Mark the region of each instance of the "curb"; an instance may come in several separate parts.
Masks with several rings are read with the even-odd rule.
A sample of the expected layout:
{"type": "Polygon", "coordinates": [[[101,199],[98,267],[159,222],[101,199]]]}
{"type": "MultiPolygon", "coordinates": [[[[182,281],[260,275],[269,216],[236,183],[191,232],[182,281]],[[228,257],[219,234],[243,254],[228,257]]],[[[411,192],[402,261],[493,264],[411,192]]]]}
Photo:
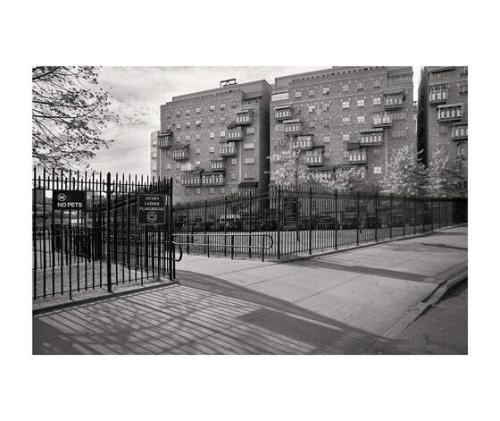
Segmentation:
{"type": "Polygon", "coordinates": [[[33,316],[42,314],[53,311],[60,310],[80,305],[92,303],[110,299],[118,298],[135,293],[148,291],[169,286],[177,285],[177,282],[168,280],[164,283],[157,283],[141,287],[115,292],[102,294],[97,296],[81,298],[77,298],[73,300],[54,304],[49,304],[45,306],[34,309],[32,311],[33,316]]]}
{"type": "Polygon", "coordinates": [[[445,295],[452,289],[468,279],[468,270],[466,269],[453,277],[437,285],[435,289],[422,301],[414,307],[409,309],[408,313],[392,327],[381,336],[386,339],[396,339],[414,322],[428,310],[440,302],[445,295]]]}

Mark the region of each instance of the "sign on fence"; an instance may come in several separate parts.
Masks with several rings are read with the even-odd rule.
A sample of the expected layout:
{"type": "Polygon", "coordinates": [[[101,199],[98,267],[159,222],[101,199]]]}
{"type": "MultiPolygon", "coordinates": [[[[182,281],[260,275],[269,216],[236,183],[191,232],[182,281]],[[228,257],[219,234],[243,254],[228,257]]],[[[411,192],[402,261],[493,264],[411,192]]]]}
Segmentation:
{"type": "Polygon", "coordinates": [[[52,205],[53,210],[86,210],[86,191],[72,190],[53,190],[52,205]]]}
{"type": "Polygon", "coordinates": [[[285,227],[296,227],[298,220],[298,199],[295,197],[283,197],[284,213],[284,223],[285,227]]]}
{"type": "Polygon", "coordinates": [[[152,225],[165,224],[166,219],[164,214],[166,214],[165,209],[166,202],[165,201],[165,195],[153,194],[139,194],[138,199],[138,223],[141,224],[152,225]]]}

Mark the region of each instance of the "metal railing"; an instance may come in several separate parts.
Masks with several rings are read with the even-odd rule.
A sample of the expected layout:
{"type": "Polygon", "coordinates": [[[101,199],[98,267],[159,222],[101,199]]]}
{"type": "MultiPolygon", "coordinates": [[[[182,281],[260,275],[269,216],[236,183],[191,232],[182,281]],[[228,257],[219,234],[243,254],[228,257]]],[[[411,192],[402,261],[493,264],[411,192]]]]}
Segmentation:
{"type": "Polygon", "coordinates": [[[235,256],[235,252],[242,251],[248,252],[248,256],[252,257],[252,250],[258,250],[262,261],[264,261],[265,255],[265,251],[273,248],[274,242],[272,236],[268,234],[252,233],[184,233],[174,234],[174,238],[179,238],[188,240],[183,242],[175,241],[173,244],[185,246],[187,255],[191,252],[198,253],[203,249],[203,253],[210,257],[210,253],[215,254],[222,254],[227,257],[228,251],[232,260],[235,256]],[[203,239],[203,243],[194,240],[198,238],[203,239]],[[243,244],[243,240],[248,240],[246,244],[243,244]],[[235,239],[241,240],[237,243],[235,239]]]}
{"type": "Polygon", "coordinates": [[[418,235],[467,222],[467,199],[459,199],[370,194],[357,192],[343,193],[325,188],[302,188],[271,186],[268,192],[227,196],[222,198],[181,204],[174,207],[174,231],[177,239],[193,236],[205,239],[208,234],[212,238],[201,245],[185,244],[185,253],[228,256],[229,243],[220,244],[214,239],[236,237],[233,257],[261,257],[275,259],[355,246],[392,239],[418,235]],[[265,247],[259,242],[259,252],[255,253],[254,243],[249,247],[249,241],[255,241],[262,236],[273,239],[271,245],[265,247]],[[238,239],[251,238],[243,244],[238,239]]]}

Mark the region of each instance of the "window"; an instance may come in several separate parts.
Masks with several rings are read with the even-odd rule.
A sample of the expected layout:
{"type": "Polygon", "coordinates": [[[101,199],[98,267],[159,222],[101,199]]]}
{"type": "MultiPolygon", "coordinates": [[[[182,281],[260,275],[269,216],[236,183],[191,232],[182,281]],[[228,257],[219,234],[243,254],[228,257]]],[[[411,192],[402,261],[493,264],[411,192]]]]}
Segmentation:
{"type": "Polygon", "coordinates": [[[357,116],[357,123],[360,124],[364,124],[365,122],[365,116],[363,115],[359,115],[361,116],[357,116]]]}
{"type": "Polygon", "coordinates": [[[201,190],[198,186],[195,191],[197,195],[201,194],[201,190]]]}
{"type": "Polygon", "coordinates": [[[359,82],[358,84],[357,82],[356,88],[359,92],[359,90],[363,90],[364,88],[364,84],[363,82],[359,82]]]}
{"type": "Polygon", "coordinates": [[[363,99],[358,99],[357,102],[357,107],[364,107],[365,105],[365,100],[363,99]]]}
{"type": "Polygon", "coordinates": [[[342,104],[342,109],[349,109],[350,107],[350,101],[343,101],[342,104]]]}
{"type": "Polygon", "coordinates": [[[199,141],[200,139],[201,141],[201,136],[199,133],[195,135],[195,140],[199,141]]]}
{"type": "Polygon", "coordinates": [[[227,117],[223,116],[220,118],[220,124],[223,125],[225,124],[226,118],[227,117]]]}
{"type": "Polygon", "coordinates": [[[457,158],[467,159],[467,146],[466,142],[460,142],[457,146],[457,158]]]}
{"type": "Polygon", "coordinates": [[[215,132],[210,132],[209,134],[209,138],[212,139],[216,138],[215,137],[215,132]]]}
{"type": "Polygon", "coordinates": [[[300,91],[296,91],[294,95],[296,99],[297,98],[302,98],[302,92],[300,91]]]}
{"type": "Polygon", "coordinates": [[[308,96],[310,97],[314,97],[316,93],[314,89],[310,89],[309,91],[308,89],[308,96]]]}
{"type": "Polygon", "coordinates": [[[181,114],[180,110],[176,110],[176,117],[180,117],[181,115],[181,114]]]}
{"type": "Polygon", "coordinates": [[[342,141],[350,141],[350,134],[342,134],[342,141]]]}
{"type": "Polygon", "coordinates": [[[253,127],[248,127],[246,130],[246,134],[254,134],[255,132],[255,128],[253,127]]]}
{"type": "Polygon", "coordinates": [[[221,130],[223,131],[220,131],[220,137],[225,137],[225,130],[221,130]]]}
{"type": "Polygon", "coordinates": [[[197,107],[195,110],[196,114],[200,114],[201,112],[201,107],[197,107]]]}
{"type": "Polygon", "coordinates": [[[191,122],[190,121],[186,121],[185,126],[186,128],[190,128],[191,126],[191,122]]]}
{"type": "Polygon", "coordinates": [[[238,188],[236,187],[232,187],[231,190],[232,193],[234,194],[238,192],[238,188]]]}
{"type": "Polygon", "coordinates": [[[214,146],[210,146],[209,149],[209,153],[214,153],[215,151],[215,147],[214,146]]]}
{"type": "Polygon", "coordinates": [[[350,124],[350,116],[345,116],[343,117],[342,118],[342,123],[348,124],[349,122],[350,124]]]}
{"type": "Polygon", "coordinates": [[[255,158],[251,157],[253,158],[244,158],[243,163],[246,164],[254,164],[255,162],[255,158]]]}
{"type": "Polygon", "coordinates": [[[188,143],[191,139],[191,135],[186,135],[185,139],[188,143]]]}
{"type": "Polygon", "coordinates": [[[198,148],[195,148],[195,152],[196,154],[200,154],[200,147],[196,147],[198,148]]]}
{"type": "Polygon", "coordinates": [[[381,97],[374,97],[373,100],[373,105],[380,105],[381,103],[381,97]]]}
{"type": "Polygon", "coordinates": [[[310,113],[314,113],[316,109],[316,106],[314,105],[309,105],[308,108],[308,112],[310,113]]]}
{"type": "Polygon", "coordinates": [[[468,93],[468,83],[463,83],[459,84],[459,95],[467,95],[468,93]]]}
{"type": "Polygon", "coordinates": [[[186,115],[191,115],[191,110],[190,109],[186,109],[185,114],[186,115]]]}
{"type": "Polygon", "coordinates": [[[226,104],[225,103],[221,103],[220,106],[220,110],[225,110],[226,108],[226,104]]]}
{"type": "Polygon", "coordinates": [[[382,174],[382,167],[380,166],[375,166],[373,169],[373,173],[376,174],[382,174]]]}
{"type": "Polygon", "coordinates": [[[214,125],[215,123],[215,119],[213,118],[209,118],[209,125],[214,125]]]}
{"type": "Polygon", "coordinates": [[[349,90],[349,84],[346,84],[342,85],[342,92],[348,92],[349,90]]]}
{"type": "Polygon", "coordinates": [[[181,128],[181,124],[180,123],[176,123],[176,126],[175,126],[177,130],[180,130],[181,128]]]}
{"type": "Polygon", "coordinates": [[[215,193],[215,189],[212,187],[210,187],[209,190],[209,194],[214,194],[215,193]]]}
{"type": "Polygon", "coordinates": [[[201,161],[195,161],[195,166],[196,168],[200,168],[201,166],[201,161]]]}
{"type": "Polygon", "coordinates": [[[323,112],[329,111],[330,105],[328,103],[324,103],[323,102],[322,107],[323,112]]]}
{"type": "Polygon", "coordinates": [[[278,93],[272,94],[271,101],[288,100],[289,98],[289,94],[288,92],[284,92],[282,93],[278,93]]]}
{"type": "Polygon", "coordinates": [[[171,170],[172,168],[172,167],[171,163],[168,163],[166,168],[168,169],[166,170],[171,170]]]}
{"type": "Polygon", "coordinates": [[[323,120],[323,127],[329,127],[330,125],[330,121],[328,119],[324,119],[326,120],[323,120]]]}
{"type": "Polygon", "coordinates": [[[234,100],[231,104],[231,108],[234,109],[235,109],[237,105],[235,101],[234,100]]]}
{"type": "Polygon", "coordinates": [[[215,111],[215,105],[210,105],[209,110],[211,111],[215,111]]]}
{"type": "Polygon", "coordinates": [[[231,164],[233,165],[237,165],[237,159],[231,159],[231,164]]]}
{"type": "Polygon", "coordinates": [[[202,120],[197,120],[195,124],[196,124],[196,127],[201,127],[202,122],[200,121],[202,120]]]}
{"type": "Polygon", "coordinates": [[[225,194],[225,187],[220,187],[219,191],[220,191],[221,194],[225,194]]]}
{"type": "Polygon", "coordinates": [[[323,135],[323,142],[326,143],[330,143],[331,141],[331,137],[329,135],[325,135],[324,137],[323,135]]]}
{"type": "Polygon", "coordinates": [[[255,149],[255,143],[253,142],[247,142],[249,143],[244,143],[244,149],[248,150],[253,149],[255,149]]]}
{"type": "Polygon", "coordinates": [[[328,87],[324,87],[322,91],[323,93],[323,95],[328,95],[330,92],[330,88],[328,87]]]}

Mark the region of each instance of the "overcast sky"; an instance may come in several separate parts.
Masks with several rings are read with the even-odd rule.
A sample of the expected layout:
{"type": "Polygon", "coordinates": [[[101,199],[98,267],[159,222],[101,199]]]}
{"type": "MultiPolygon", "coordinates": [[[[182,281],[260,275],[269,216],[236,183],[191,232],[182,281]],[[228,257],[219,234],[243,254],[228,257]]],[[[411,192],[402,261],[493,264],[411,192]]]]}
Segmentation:
{"type": "MultiPolygon", "coordinates": [[[[120,123],[109,128],[104,135],[115,140],[109,150],[100,151],[91,163],[91,167],[96,170],[136,174],[149,174],[150,154],[149,144],[151,131],[159,130],[160,122],[160,105],[170,100],[174,96],[218,87],[220,80],[236,78],[239,83],[262,79],[266,79],[270,83],[274,83],[274,77],[290,74],[327,68],[332,65],[325,65],[318,67],[172,67],[103,67],[100,81],[103,87],[110,90],[113,110],[120,115],[120,123]]],[[[416,68],[414,68],[414,77],[419,76],[416,68]]]]}

